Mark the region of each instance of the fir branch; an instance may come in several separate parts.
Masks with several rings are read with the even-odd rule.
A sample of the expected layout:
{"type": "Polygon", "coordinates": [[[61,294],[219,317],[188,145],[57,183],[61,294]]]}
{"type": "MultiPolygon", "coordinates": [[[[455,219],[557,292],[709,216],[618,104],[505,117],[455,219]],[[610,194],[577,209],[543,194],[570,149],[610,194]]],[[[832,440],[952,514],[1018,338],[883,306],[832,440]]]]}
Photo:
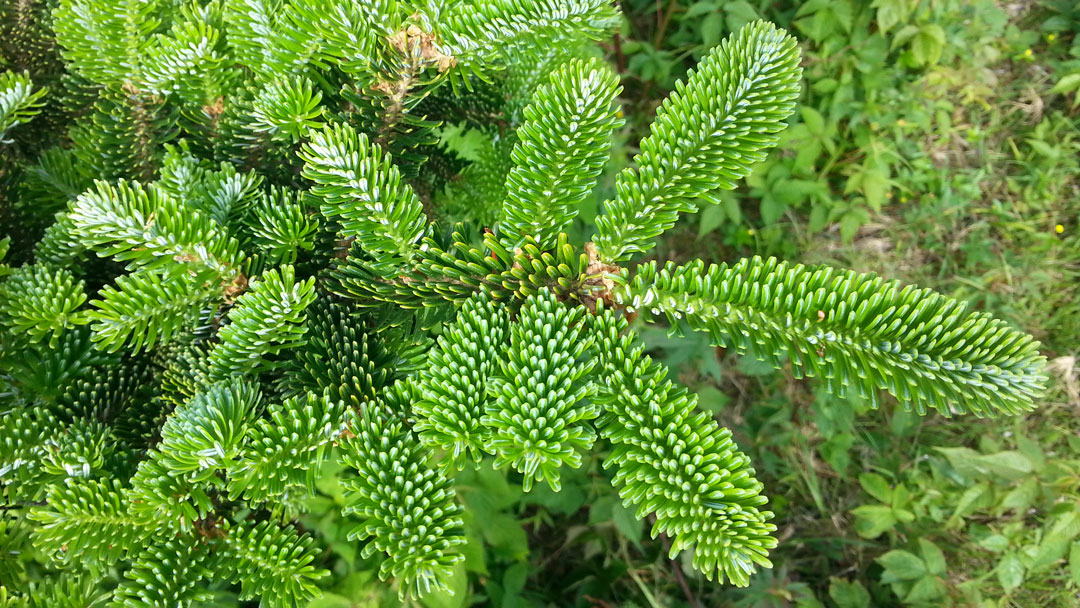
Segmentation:
{"type": "Polygon", "coordinates": [[[776,545],[771,512],[759,510],[767,501],[747,457],[736,449],[729,430],[721,428],[707,414],[696,409],[697,397],[667,379],[667,370],[644,355],[633,334],[627,331],[625,320],[615,318],[610,312],[603,312],[595,319],[594,327],[604,382],[596,398],[605,410],[597,424],[603,437],[615,447],[605,460],[603,466],[617,468],[613,484],[619,488],[625,506],[637,506],[636,517],[654,514],[653,537],[662,532],[671,538],[670,557],[692,547],[694,566],[711,580],[714,574],[739,586],[746,586],[756,566],[772,567],[766,553],[776,545]]]}
{"type": "Polygon", "coordinates": [[[343,236],[355,239],[367,252],[389,254],[407,261],[416,249],[416,244],[426,231],[426,220],[421,202],[400,176],[390,157],[361,133],[347,125],[335,124],[313,133],[300,154],[305,163],[303,176],[314,183],[311,192],[320,199],[323,216],[340,221],[343,236]]]}
{"type": "Polygon", "coordinates": [[[114,256],[120,260],[130,260],[129,267],[141,266],[153,269],[178,262],[209,268],[224,278],[233,278],[240,255],[237,242],[219,230],[209,217],[188,208],[156,186],[121,180],[114,186],[102,181],[96,182],[96,187],[83,194],[72,204],[68,217],[74,224],[79,235],[98,250],[100,256],[114,256]]]}
{"type": "Polygon", "coordinates": [[[878,389],[886,389],[905,406],[923,414],[929,406],[947,415],[970,412],[982,417],[1000,413],[1016,414],[1032,409],[1046,381],[1044,357],[1039,354],[1037,341],[982,312],[968,313],[965,303],[931,292],[864,274],[822,267],[817,269],[754,257],[733,265],[705,266],[700,260],[680,267],[670,263],[661,269],[653,262],[640,268],[632,280],[615,289],[614,299],[629,310],[666,315],[675,323],[684,318],[693,329],[708,333],[716,345],[734,348],[780,368],[786,356],[796,376],[821,376],[831,392],[843,396],[849,388],[876,406],[878,389]]]}
{"type": "Polygon", "coordinates": [[[309,130],[321,127],[323,123],[320,119],[324,109],[319,105],[323,97],[318,90],[314,90],[311,81],[304,78],[295,78],[278,80],[268,84],[253,102],[254,128],[291,143],[299,141],[309,130]]]}
{"type": "Polygon", "coordinates": [[[574,61],[553,72],[548,82],[537,90],[530,105],[524,111],[525,121],[517,131],[519,140],[512,152],[513,167],[507,177],[506,196],[500,230],[504,245],[512,251],[531,238],[541,250],[552,249],[559,233],[564,232],[577,214],[580,205],[590,193],[608,158],[612,131],[621,123],[611,105],[619,90],[616,75],[596,63],[574,61]]]}
{"type": "Polygon", "coordinates": [[[359,475],[345,487],[348,503],[344,514],[358,516],[362,522],[350,531],[349,539],[372,539],[362,550],[365,557],[379,550],[387,555],[380,568],[380,577],[385,580],[391,576],[399,579],[400,596],[423,596],[437,589],[446,589],[454,564],[462,559],[456,548],[465,542],[460,515],[461,507],[455,503],[452,482],[440,472],[426,465],[427,451],[408,428],[373,404],[360,415],[353,415],[348,425],[349,434],[342,444],[344,462],[355,469],[359,475]]]}
{"type": "Polygon", "coordinates": [[[270,405],[266,417],[258,419],[245,441],[240,459],[228,470],[230,494],[255,502],[266,502],[285,495],[290,489],[300,488],[305,495],[311,492],[330,445],[342,431],[346,407],[344,401],[332,401],[327,395],[308,394],[270,405]]]}
{"type": "Polygon", "coordinates": [[[249,421],[258,407],[260,396],[257,387],[241,380],[232,380],[208,386],[185,404],[177,408],[161,428],[161,441],[157,447],[160,454],[160,461],[171,473],[196,483],[207,481],[220,470],[233,468],[240,454],[242,441],[249,421]]]}
{"type": "Polygon", "coordinates": [[[151,36],[159,26],[160,0],[61,0],[53,13],[53,26],[64,57],[69,66],[87,78],[100,84],[136,83],[141,73],[142,65],[152,41],[151,36]]]}
{"type": "Polygon", "coordinates": [[[246,217],[246,223],[250,226],[254,244],[266,257],[267,264],[294,264],[300,251],[313,249],[319,225],[318,217],[308,214],[302,205],[296,201],[297,196],[294,191],[283,188],[271,188],[269,192],[261,194],[246,217]]]}
{"type": "Polygon", "coordinates": [[[329,391],[333,399],[344,400],[349,407],[360,407],[366,402],[374,400],[381,390],[391,383],[395,375],[406,371],[400,357],[406,353],[395,352],[372,325],[370,319],[347,306],[324,297],[317,300],[308,311],[308,328],[305,344],[296,349],[294,359],[285,371],[282,389],[289,396],[301,395],[306,391],[318,393],[329,391]]]}
{"type": "Polygon", "coordinates": [[[161,526],[174,536],[179,532],[191,533],[196,523],[208,517],[214,510],[214,504],[204,484],[199,484],[175,474],[166,467],[163,454],[157,450],[150,450],[139,464],[131,481],[131,489],[126,492],[132,516],[143,522],[165,522],[168,526],[161,526]]]}
{"type": "Polygon", "coordinates": [[[43,462],[48,451],[48,443],[51,437],[64,431],[60,422],[45,406],[19,408],[0,417],[0,482],[4,486],[6,494],[5,499],[11,502],[21,498],[36,499],[42,485],[43,462]]]}
{"type": "Polygon", "coordinates": [[[253,282],[251,290],[241,296],[229,314],[230,324],[222,328],[219,334],[221,342],[208,356],[212,379],[223,379],[229,376],[256,373],[275,366],[267,357],[302,344],[306,329],[304,310],[315,299],[314,278],[296,283],[294,268],[286,265],[266,272],[253,282]]]}
{"type": "Polygon", "coordinates": [[[48,337],[50,347],[55,347],[62,332],[66,329],[84,322],[83,315],[77,311],[86,300],[83,281],[76,281],[71,272],[65,269],[53,269],[40,264],[17,269],[0,286],[0,323],[6,325],[32,342],[38,342],[48,337]]]}
{"type": "Polygon", "coordinates": [[[492,385],[493,400],[488,405],[482,423],[490,430],[491,438],[488,449],[496,454],[496,466],[510,465],[523,474],[523,488],[529,492],[535,480],[547,482],[556,492],[561,488],[559,468],[565,465],[574,468],[581,465],[581,453],[591,448],[596,436],[588,422],[599,414],[599,409],[588,401],[593,387],[582,379],[592,370],[593,362],[580,360],[582,354],[593,345],[585,330],[585,307],[565,307],[550,291],[544,290],[526,299],[518,319],[510,328],[511,342],[492,385]]]}
{"type": "Polygon", "coordinates": [[[141,549],[146,541],[160,529],[156,522],[143,520],[131,514],[127,508],[125,490],[118,480],[88,480],[69,478],[64,483],[51,485],[48,491],[45,506],[32,509],[29,517],[40,524],[33,532],[35,544],[59,559],[77,559],[83,561],[110,564],[130,553],[141,549]]]}
{"type": "Polygon", "coordinates": [[[221,15],[212,13],[219,5],[212,4],[200,11],[190,5],[185,7],[183,17],[173,24],[167,35],[156,35],[147,49],[140,80],[148,92],[163,96],[175,94],[194,107],[204,106],[221,97],[226,87],[236,76],[236,71],[228,66],[228,56],[221,30],[214,24],[221,15]]]}
{"type": "Polygon", "coordinates": [[[47,87],[33,91],[33,85],[28,74],[22,74],[6,71],[0,73],[0,146],[10,141],[3,138],[9,130],[19,125],[27,122],[39,113],[41,108],[44,104],[41,100],[48,91],[47,87]]]}
{"type": "Polygon", "coordinates": [[[320,595],[317,581],[329,575],[328,571],[313,566],[317,554],[312,545],[313,539],[309,536],[300,536],[292,527],[282,527],[272,521],[248,522],[225,528],[224,549],[216,555],[210,566],[223,577],[241,584],[240,600],[261,599],[263,605],[273,608],[290,608],[320,595]]]}
{"type": "Polygon", "coordinates": [[[442,52],[456,59],[457,72],[463,74],[476,72],[499,59],[512,50],[526,46],[556,46],[579,38],[602,39],[617,23],[617,14],[611,4],[605,0],[477,0],[479,1],[458,3],[445,18],[441,32],[445,41],[442,52]]]}
{"type": "Polygon", "coordinates": [[[141,267],[134,273],[118,277],[114,286],[105,286],[99,293],[100,299],[90,302],[94,308],[86,313],[86,320],[91,324],[94,342],[111,353],[127,346],[133,353],[152,349],[156,344],[166,343],[193,322],[193,315],[213,300],[222,296],[223,289],[213,273],[198,274],[176,269],[161,272],[141,267]]]}
{"type": "Polygon", "coordinates": [[[130,569],[125,573],[123,581],[114,593],[112,605],[121,608],[136,608],[148,606],[190,606],[194,602],[209,602],[214,595],[199,588],[199,583],[213,574],[207,567],[208,553],[205,547],[189,537],[177,539],[164,539],[158,544],[148,546],[136,556],[130,569]]]}
{"type": "Polygon", "coordinates": [[[445,328],[436,346],[428,355],[428,365],[421,373],[417,382],[419,398],[413,405],[413,414],[416,418],[415,429],[425,445],[445,451],[449,467],[461,469],[466,461],[479,462],[485,451],[489,450],[490,430],[481,423],[488,400],[488,379],[498,368],[508,334],[509,315],[505,307],[492,301],[485,292],[476,292],[461,307],[453,324],[445,328]]]}
{"type": "Polygon", "coordinates": [[[616,199],[605,203],[605,214],[597,218],[597,231],[594,240],[604,262],[622,261],[653,247],[655,238],[675,224],[680,212],[695,212],[697,199],[715,196],[714,190],[734,188],[735,182],[748,174],[752,165],[764,159],[767,150],[775,144],[786,119],[793,111],[799,92],[799,53],[794,39],[768,22],[757,22],[747,25],[715,47],[662,104],[651,127],[651,134],[640,143],[641,152],[635,158],[636,167],[627,168],[616,177],[616,199]]]}

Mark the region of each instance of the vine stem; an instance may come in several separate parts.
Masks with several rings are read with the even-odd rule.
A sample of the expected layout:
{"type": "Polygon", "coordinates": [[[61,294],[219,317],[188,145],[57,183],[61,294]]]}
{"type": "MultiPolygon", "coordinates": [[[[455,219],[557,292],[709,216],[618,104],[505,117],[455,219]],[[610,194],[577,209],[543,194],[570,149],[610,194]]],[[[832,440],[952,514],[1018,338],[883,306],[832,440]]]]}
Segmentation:
{"type": "MultiPolygon", "coordinates": [[[[668,26],[678,4],[677,0],[670,0],[666,9],[660,18],[656,34],[653,40],[653,47],[658,49],[664,39],[668,26]]],[[[658,15],[660,14],[659,5],[659,0],[658,1],[658,15]]]]}
{"type": "Polygon", "coordinates": [[[621,552],[628,565],[627,572],[640,590],[651,608],[662,608],[655,597],[635,571],[631,564],[631,560],[626,550],[625,543],[622,543],[621,552]]]}
{"type": "MultiPolygon", "coordinates": [[[[686,580],[680,564],[670,557],[666,558],[678,583],[682,590],[689,604],[690,608],[701,608],[700,604],[695,597],[686,580]]],[[[658,536],[664,547],[665,555],[670,556],[671,548],[670,541],[665,532],[660,532],[658,536]]],[[[649,517],[651,523],[655,523],[655,517],[651,515],[649,517]]]]}

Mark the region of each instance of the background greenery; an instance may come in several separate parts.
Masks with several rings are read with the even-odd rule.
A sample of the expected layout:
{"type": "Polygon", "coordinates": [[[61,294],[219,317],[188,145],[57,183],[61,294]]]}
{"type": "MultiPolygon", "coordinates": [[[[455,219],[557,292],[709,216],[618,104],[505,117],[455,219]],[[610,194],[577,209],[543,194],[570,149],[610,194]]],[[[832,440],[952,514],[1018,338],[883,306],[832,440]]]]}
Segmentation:
{"type": "MultiPolygon", "coordinates": [[[[597,460],[572,473],[560,495],[541,490],[525,497],[494,472],[469,473],[458,481],[474,520],[470,534],[487,542],[484,554],[471,555],[465,567],[484,574],[485,588],[475,603],[496,606],[836,606],[1073,606],[1080,603],[1080,397],[1080,59],[1080,9],[1070,0],[1036,2],[980,0],[625,0],[626,25],[605,50],[622,77],[627,125],[618,140],[628,161],[660,101],[703,53],[746,22],[763,17],[795,33],[803,46],[806,89],[792,127],[783,134],[781,145],[742,187],[672,230],[654,254],[658,259],[723,261],[756,254],[871,271],[940,290],[1011,321],[1040,338],[1052,363],[1052,390],[1041,410],[1021,418],[947,420],[935,413],[924,419],[887,406],[876,412],[856,400],[842,405],[811,382],[798,382],[762,363],[709,347],[705,335],[670,339],[661,327],[640,327],[649,343],[730,429],[755,463],[777,514],[780,546],[774,553],[775,570],[757,575],[748,589],[719,588],[667,554],[665,538],[649,539],[639,522],[601,491],[607,483],[597,460]]],[[[455,133],[450,144],[468,147],[455,133]]]]}

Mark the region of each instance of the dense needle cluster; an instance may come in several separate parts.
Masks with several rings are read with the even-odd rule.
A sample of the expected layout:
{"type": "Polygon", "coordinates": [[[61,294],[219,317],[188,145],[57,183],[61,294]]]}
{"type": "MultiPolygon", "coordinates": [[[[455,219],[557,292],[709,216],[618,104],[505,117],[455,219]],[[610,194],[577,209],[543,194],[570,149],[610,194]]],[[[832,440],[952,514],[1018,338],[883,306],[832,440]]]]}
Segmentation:
{"type": "Polygon", "coordinates": [[[422,4],[382,0],[210,0],[30,0],[19,17],[45,41],[4,62],[27,70],[0,74],[0,194],[8,237],[0,245],[0,365],[1,605],[72,605],[196,605],[224,589],[267,606],[298,606],[319,595],[329,548],[296,523],[318,491],[340,497],[339,513],[363,556],[382,555],[380,574],[412,597],[450,588],[466,539],[454,475],[465,466],[501,467],[527,491],[541,483],[559,491],[561,474],[598,449],[620,498],[708,577],[745,586],[776,544],[766,499],[748,457],[636,338],[627,312],[706,334],[715,342],[877,403],[883,389],[907,409],[988,415],[1030,410],[1045,381],[1037,342],[999,321],[940,295],[855,273],[753,258],[727,265],[634,263],[681,215],[715,202],[773,147],[799,96],[801,71],[795,39],[766,22],[750,23],[713,50],[663,104],[632,165],[620,173],[588,239],[580,239],[579,208],[592,197],[621,120],[618,77],[590,52],[619,22],[608,0],[484,0],[422,4]],[[444,144],[452,129],[479,135],[471,155],[444,144]]]}

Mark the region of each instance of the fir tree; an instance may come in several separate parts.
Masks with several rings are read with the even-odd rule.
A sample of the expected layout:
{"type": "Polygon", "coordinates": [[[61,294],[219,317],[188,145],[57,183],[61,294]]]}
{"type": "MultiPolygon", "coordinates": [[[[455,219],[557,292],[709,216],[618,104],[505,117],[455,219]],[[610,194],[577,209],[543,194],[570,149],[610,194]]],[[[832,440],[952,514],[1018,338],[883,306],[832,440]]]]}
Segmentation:
{"type": "Polygon", "coordinates": [[[326,466],[333,465],[351,540],[384,559],[379,572],[407,596],[447,587],[466,542],[453,474],[464,467],[493,465],[516,472],[525,490],[542,483],[559,490],[560,476],[600,444],[621,500],[711,578],[745,586],[776,544],[766,497],[747,456],[660,363],[649,358],[627,319],[633,313],[707,335],[714,342],[878,404],[884,393],[915,412],[1013,414],[1032,409],[1045,381],[1037,342],[1003,323],[941,295],[856,273],[755,258],[718,266],[632,262],[678,220],[737,184],[775,143],[799,96],[801,71],[796,41],[767,22],[751,23],[712,50],[663,103],[633,165],[621,173],[588,241],[567,236],[609,157],[612,132],[620,126],[617,76],[589,54],[589,42],[610,35],[618,16],[607,0],[487,0],[425,4],[331,0],[168,2],[161,0],[61,0],[28,4],[61,55],[66,76],[57,79],[51,64],[4,57],[30,70],[0,74],[0,138],[7,230],[40,242],[13,252],[0,274],[0,475],[3,497],[0,604],[50,605],[48,597],[123,606],[196,604],[224,587],[269,606],[295,606],[319,595],[324,546],[295,522],[326,466]],[[437,144],[445,125],[462,125],[486,142],[470,161],[437,144]],[[44,108],[65,120],[56,141],[26,145],[27,125],[44,108]],[[45,578],[31,586],[23,562],[36,559],[45,578]]]}

